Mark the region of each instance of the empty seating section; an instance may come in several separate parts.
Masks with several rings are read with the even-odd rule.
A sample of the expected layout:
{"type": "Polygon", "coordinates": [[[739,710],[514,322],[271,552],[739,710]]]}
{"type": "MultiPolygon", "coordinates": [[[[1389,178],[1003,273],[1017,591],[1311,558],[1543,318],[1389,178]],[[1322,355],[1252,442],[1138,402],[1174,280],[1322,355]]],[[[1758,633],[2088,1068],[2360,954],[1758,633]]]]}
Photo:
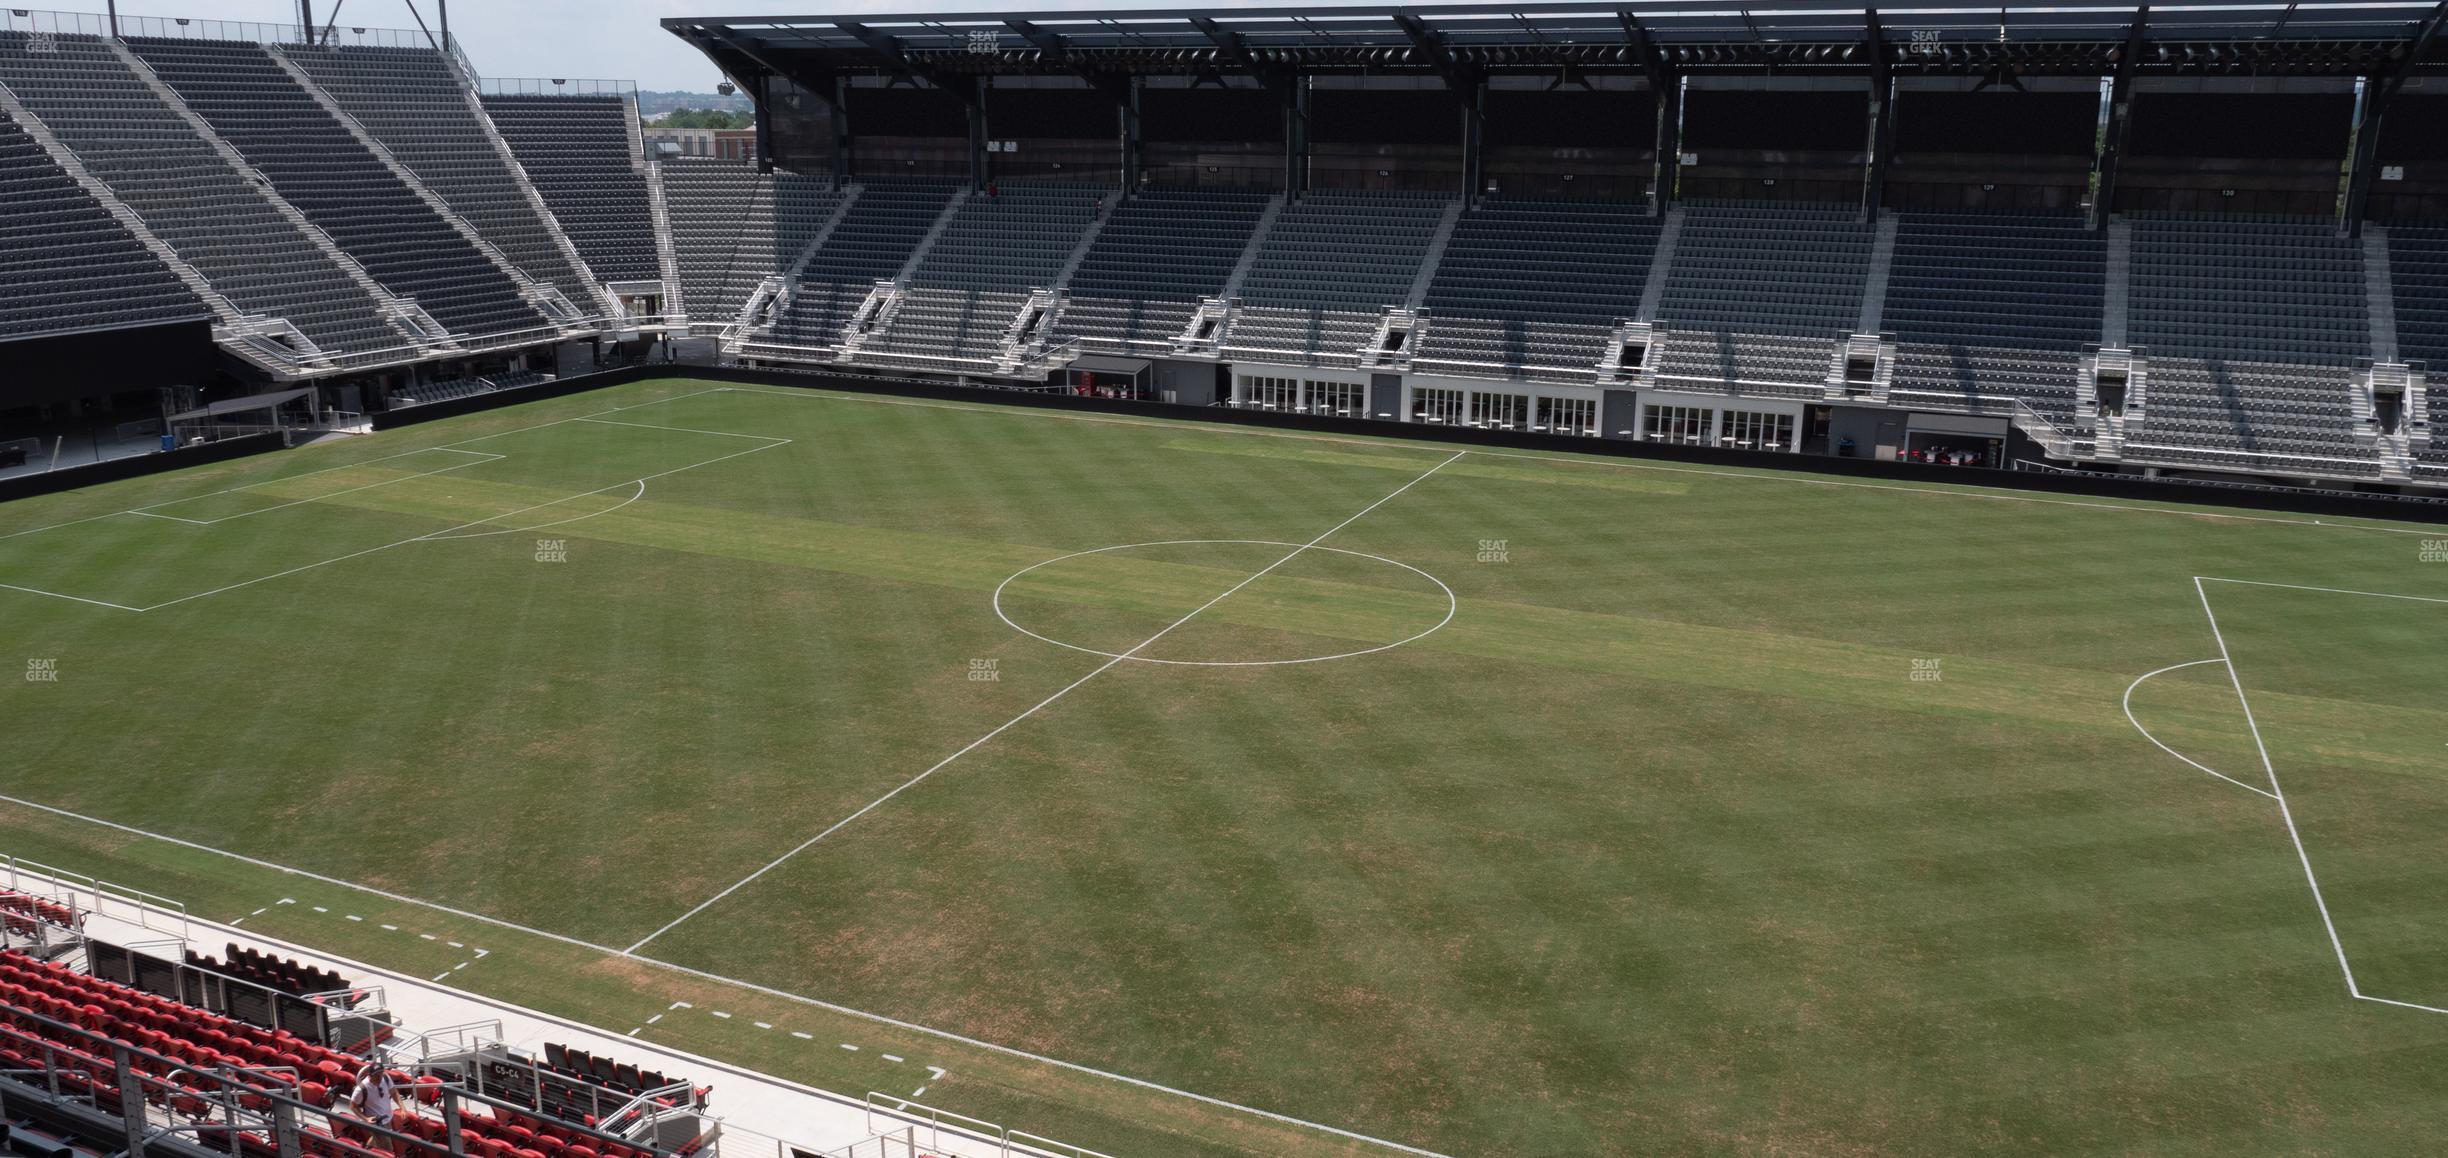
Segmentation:
{"type": "Polygon", "coordinates": [[[2147,213],[2133,215],[2130,340],[2149,351],[2145,415],[2127,440],[2137,456],[2260,469],[2357,475],[2378,472],[2375,454],[2353,441],[2350,388],[2353,362],[2372,352],[2360,242],[2338,236],[2334,224],[2322,219],[2274,217],[2200,217],[2147,213]]]}
{"type": "Polygon", "coordinates": [[[497,388],[484,377],[463,377],[404,385],[389,397],[388,404],[395,409],[422,403],[448,401],[489,393],[497,388]]]}
{"type": "Polygon", "coordinates": [[[1669,328],[1660,357],[1660,374],[1716,380],[1740,379],[1798,384],[1824,382],[1840,343],[1857,325],[1876,230],[1859,221],[1856,207],[1696,201],[1687,206],[1655,320],[1669,328]]]}
{"type": "MultiPolygon", "coordinates": [[[[276,1029],[266,1029],[17,952],[0,952],[0,1023],[15,1034],[0,1043],[0,1072],[117,1110],[121,1097],[110,1054],[113,1043],[130,1046],[224,1078],[207,1080],[141,1056],[134,1061],[148,1101],[199,1123],[213,1121],[222,1080],[238,1084],[242,1102],[257,1093],[277,1093],[330,1113],[297,1118],[302,1152],[314,1158],[383,1158],[396,1147],[360,1126],[346,1102],[370,1060],[276,1029]]],[[[520,1066],[494,1064],[482,1053],[473,1062],[488,1066],[488,1086],[500,1085],[540,1113],[466,1100],[460,1101],[458,1149],[471,1158],[677,1158],[699,1150],[710,1135],[699,1134],[673,1146],[627,1141],[609,1132],[634,1127],[637,1111],[621,1121],[594,1121],[649,1091],[669,1090],[659,1104],[702,1110],[711,1089],[550,1045],[535,1072],[554,1080],[519,1081],[520,1066]]],[[[391,1077],[415,1095],[400,1097],[391,1126],[433,1148],[409,1147],[408,1154],[443,1155],[452,1143],[442,1109],[443,1076],[390,1069],[391,1077]]],[[[249,1158],[278,1158],[274,1139],[250,1124],[235,1140],[249,1158]]],[[[255,1100],[248,1108],[266,1109],[269,1101],[255,1100]]]]}
{"type": "Polygon", "coordinates": [[[2434,484],[2448,484],[2448,222],[2391,223],[2387,228],[2392,286],[2400,359],[2425,363],[2427,409],[2433,440],[2430,447],[2414,451],[2413,477],[2434,484]]]}
{"type": "Polygon", "coordinates": [[[430,209],[288,76],[260,46],[234,42],[132,38],[126,42],[185,102],[271,181],[278,193],[322,229],[391,293],[409,297],[453,333],[475,338],[509,336],[550,337],[550,323],[522,299],[518,284],[430,209]]]}
{"type": "Polygon", "coordinates": [[[1223,343],[1226,353],[1277,361],[1312,361],[1321,365],[1356,366],[1358,348],[1372,338],[1384,307],[1404,304],[1450,198],[1443,195],[1402,193],[1312,192],[1283,209],[1259,250],[1238,295],[1242,301],[1223,343]]]}
{"type": "MultiPolygon", "coordinates": [[[[861,345],[857,361],[867,364],[953,372],[987,372],[993,368],[1001,347],[1001,340],[1028,299],[1026,292],[973,291],[936,288],[910,288],[884,330],[861,345]]],[[[833,299],[855,309],[859,298],[847,295],[854,287],[842,286],[833,299]]]]}
{"type": "MultiPolygon", "coordinates": [[[[36,933],[38,924],[73,930],[83,927],[83,914],[73,907],[13,889],[0,888],[0,925],[12,933],[29,934],[36,933]]],[[[0,116],[0,126],[8,124],[6,118],[0,116]]],[[[5,134],[5,127],[0,127],[0,136],[5,134]]]]}
{"type": "Polygon", "coordinates": [[[2426,362],[2435,381],[2448,377],[2448,223],[2394,223],[2387,227],[2395,313],[2401,358],[2426,362]]]}
{"type": "Polygon", "coordinates": [[[885,331],[860,349],[860,361],[938,369],[977,370],[994,361],[1004,336],[1033,289],[1050,288],[1096,213],[1097,203],[1115,196],[1114,190],[1069,185],[1002,185],[995,196],[968,195],[912,274],[910,290],[885,331]]]}
{"type": "Polygon", "coordinates": [[[23,52],[24,33],[0,33],[0,80],[161,239],[241,313],[283,317],[342,364],[405,355],[408,338],[385,321],[375,298],[336,263],[150,88],[104,42],[92,37],[58,36],[54,53],[23,52]]]}
{"type": "MultiPolygon", "coordinates": [[[[348,1091],[365,1060],[282,1031],[255,1026],[128,986],[82,974],[63,966],[12,951],[0,953],[0,1015],[13,1029],[80,1048],[86,1039],[72,1039],[17,1013],[34,1014],[203,1068],[223,1065],[253,1067],[246,1080],[257,1088],[304,1092],[310,1087],[322,1096],[348,1091]]],[[[27,1068],[39,1059],[3,1058],[8,1068],[27,1068]]]]}
{"type": "Polygon", "coordinates": [[[1267,193],[1236,190],[1146,189],[1115,208],[1066,286],[1066,301],[1056,329],[1056,342],[1076,339],[1081,349],[1112,354],[1163,348],[1185,329],[1200,300],[1219,294],[1245,249],[1270,198],[1267,193]]]}
{"type": "Polygon", "coordinates": [[[2147,412],[2127,439],[2128,458],[2303,475],[2376,476],[2380,469],[2375,452],[2355,439],[2350,374],[2341,368],[2323,374],[2313,367],[2209,358],[2162,358],[2153,353],[2148,363],[2147,412]]]}
{"type": "Polygon", "coordinates": [[[2417,478],[2436,483],[2448,483],[2448,388],[2427,387],[2426,392],[2430,428],[2433,432],[2431,445],[2415,454],[2412,469],[2417,478]]]}
{"type": "Polygon", "coordinates": [[[969,194],[912,273],[913,286],[1024,292],[1034,288],[1049,288],[1095,215],[1097,203],[1114,198],[1114,190],[1083,186],[1006,184],[993,196],[969,194]]]}
{"type": "Polygon", "coordinates": [[[306,72],[352,118],[437,196],[529,277],[558,288],[583,314],[596,312],[592,280],[569,261],[546,220],[518,183],[518,178],[470,104],[460,77],[440,53],[430,48],[288,45],[275,49],[306,72]]]}
{"type": "Polygon", "coordinates": [[[228,942],[226,946],[227,961],[219,961],[188,948],[183,956],[187,964],[263,986],[279,992],[299,996],[330,993],[350,988],[346,978],[331,970],[303,964],[292,958],[280,957],[228,942]]]}
{"type": "Polygon", "coordinates": [[[682,157],[661,163],[668,211],[683,280],[682,295],[695,331],[713,333],[732,323],[762,280],[785,271],[834,211],[843,195],[828,180],[778,170],[766,174],[747,164],[719,159],[682,157]]]}
{"type": "Polygon", "coordinates": [[[0,219],[0,339],[86,329],[164,323],[210,317],[209,312],[176,276],[64,171],[12,120],[0,115],[0,219]]]}
{"type": "Polygon", "coordinates": [[[752,166],[716,159],[682,157],[659,163],[673,245],[682,283],[681,296],[690,313],[692,330],[711,332],[730,322],[742,304],[746,291],[726,301],[735,250],[753,233],[752,210],[762,202],[766,255],[771,257],[771,179],[752,166]]]}
{"type": "Polygon", "coordinates": [[[1244,306],[1234,313],[1222,344],[1226,355],[1262,362],[1313,363],[1320,366],[1349,368],[1358,366],[1358,351],[1377,334],[1379,312],[1314,308],[1244,306]]]}
{"type": "Polygon", "coordinates": [[[2132,215],[2130,340],[2157,355],[2240,358],[2267,362],[2344,366],[2371,353],[2360,243],[2337,235],[2335,224],[2325,219],[2230,215],[2218,218],[2142,213],[2132,215]]]}
{"type": "Polygon", "coordinates": [[[1239,294],[1246,303],[1258,306],[1340,308],[1376,313],[1381,306],[1403,304],[1449,198],[1442,195],[1380,193],[1314,192],[1285,207],[1261,247],[1239,294]]]}
{"type": "Polygon", "coordinates": [[[640,282],[661,280],[646,178],[633,165],[630,136],[634,130],[628,101],[619,97],[575,96],[487,96],[483,102],[496,127],[573,244],[598,278],[607,282],[640,282]]]}
{"type": "Polygon", "coordinates": [[[1605,350],[1616,322],[1637,312],[1659,232],[1644,203],[1490,198],[1460,216],[1425,298],[1427,317],[1412,363],[1414,370],[1487,376],[1517,366],[1533,379],[1586,382],[1605,350]]]}
{"type": "MultiPolygon", "coordinates": [[[[548,1041],[543,1046],[542,1070],[576,1082],[599,1087],[632,1097],[685,1084],[682,1080],[669,1077],[659,1071],[642,1069],[636,1065],[592,1054],[588,1051],[548,1041]]],[[[681,1100],[692,1106],[702,1106],[711,1089],[686,1082],[688,1090],[681,1100]]]]}
{"type": "Polygon", "coordinates": [[[896,277],[959,189],[948,182],[876,182],[863,183],[831,234],[816,249],[792,290],[791,304],[775,328],[776,336],[789,345],[831,347],[841,342],[842,330],[877,280],[896,277]]]}
{"type": "Polygon", "coordinates": [[[2078,214],[1956,212],[1904,214],[1900,217],[1882,318],[1898,342],[1891,395],[1928,404],[1961,405],[1969,394],[2018,397],[2060,425],[2071,420],[2083,353],[2101,339],[2106,259],[2105,239],[2078,214]]]}

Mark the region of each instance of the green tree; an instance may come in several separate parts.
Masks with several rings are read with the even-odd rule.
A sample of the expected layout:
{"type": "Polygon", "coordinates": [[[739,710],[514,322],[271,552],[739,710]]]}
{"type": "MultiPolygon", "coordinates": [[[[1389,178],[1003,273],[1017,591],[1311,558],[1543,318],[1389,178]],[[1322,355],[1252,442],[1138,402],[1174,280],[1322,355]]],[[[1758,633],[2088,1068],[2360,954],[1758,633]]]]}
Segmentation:
{"type": "Polygon", "coordinates": [[[680,108],[666,115],[660,123],[662,127],[680,129],[738,129],[748,127],[749,120],[746,114],[715,110],[703,110],[691,108],[680,108]]]}

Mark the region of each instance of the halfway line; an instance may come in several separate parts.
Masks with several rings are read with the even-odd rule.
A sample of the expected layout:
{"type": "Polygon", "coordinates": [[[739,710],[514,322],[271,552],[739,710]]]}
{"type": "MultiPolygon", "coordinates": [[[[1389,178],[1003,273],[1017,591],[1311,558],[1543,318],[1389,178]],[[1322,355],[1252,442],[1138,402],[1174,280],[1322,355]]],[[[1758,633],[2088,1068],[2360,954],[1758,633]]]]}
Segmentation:
{"type": "Polygon", "coordinates": [[[2278,802],[2283,819],[2304,871],[2321,919],[2334,951],[2350,996],[2362,996],[2291,811],[2238,673],[2207,596],[2204,577],[2196,576],[2194,581],[2201,604],[2211,627],[2270,784],[2270,793],[2278,802]]]}
{"type": "Polygon", "coordinates": [[[915,785],[1112,668],[1128,660],[1184,624],[1388,502],[1468,453],[1460,450],[1383,497],[1242,580],[1170,624],[957,751],[721,891],[631,945],[623,954],[628,956],[751,883],[915,785]]]}

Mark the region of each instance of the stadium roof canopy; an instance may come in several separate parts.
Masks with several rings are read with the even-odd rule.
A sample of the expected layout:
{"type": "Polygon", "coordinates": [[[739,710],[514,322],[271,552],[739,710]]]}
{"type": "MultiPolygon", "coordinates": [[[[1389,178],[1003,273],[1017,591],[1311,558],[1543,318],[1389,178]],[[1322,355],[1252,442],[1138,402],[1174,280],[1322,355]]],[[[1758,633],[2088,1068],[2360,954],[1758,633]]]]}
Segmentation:
{"type": "Polygon", "coordinates": [[[2448,4],[2430,0],[2308,0],[2223,3],[1866,7],[1857,0],[1779,0],[1767,7],[1665,0],[1618,3],[1468,4],[1020,11],[670,18],[661,22],[738,78],[769,72],[807,81],[868,74],[934,82],[969,76],[1070,74],[1088,77],[1355,74],[1467,77],[1560,70],[1804,75],[1866,73],[1882,61],[1891,75],[2098,75],[2115,71],[2130,53],[2135,71],[2145,75],[2378,75],[2398,70],[2448,74],[2448,36],[2438,35],[2448,4]]]}

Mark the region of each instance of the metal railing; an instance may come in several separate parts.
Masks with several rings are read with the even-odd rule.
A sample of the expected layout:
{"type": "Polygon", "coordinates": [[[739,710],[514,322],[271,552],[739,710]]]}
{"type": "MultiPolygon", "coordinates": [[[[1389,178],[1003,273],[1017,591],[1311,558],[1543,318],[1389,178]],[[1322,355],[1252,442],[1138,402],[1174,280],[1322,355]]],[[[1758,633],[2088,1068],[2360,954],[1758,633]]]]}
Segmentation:
{"type": "Polygon", "coordinates": [[[1973,415],[1991,415],[2001,411],[2048,451],[2066,457],[2079,457],[2072,447],[2076,441],[2090,441],[2065,430],[2020,397],[2008,395],[1991,395],[1965,392],[1905,388],[1891,391],[1890,407],[1910,408],[1909,404],[1898,403],[1892,395],[1899,394],[1945,400],[1931,403],[1932,407],[1973,415]]]}
{"type": "MultiPolygon", "coordinates": [[[[305,44],[309,40],[301,25],[296,24],[130,15],[117,16],[116,35],[122,38],[136,37],[247,42],[261,44],[305,44]]],[[[105,37],[113,35],[112,17],[98,13],[0,8],[0,30],[105,37]]],[[[433,39],[422,30],[376,28],[336,24],[315,29],[316,42],[344,45],[406,48],[433,47],[433,39]]]]}
{"type": "MultiPolygon", "coordinates": [[[[189,1144],[248,1158],[268,1152],[280,1158],[300,1158],[309,1139],[321,1155],[351,1158],[466,1158],[466,1140],[457,1127],[470,1112],[521,1109],[447,1083],[418,1085],[412,1105],[423,1103],[445,1125],[434,1142],[299,1097],[281,1071],[235,1066],[200,1067],[20,1008],[9,1008],[0,1030],[0,1046],[14,1051],[30,1064],[0,1063],[0,1081],[55,1102],[75,1104],[121,1120],[123,1133],[112,1140],[131,1153],[143,1153],[146,1140],[184,1135],[189,1144]]],[[[556,1125],[596,1148],[637,1143],[571,1123],[556,1125]]]]}
{"type": "Polygon", "coordinates": [[[129,887],[22,858],[0,854],[0,877],[9,889],[50,899],[73,908],[80,908],[184,940],[190,931],[184,904],[129,887]]]}
{"type": "Polygon", "coordinates": [[[638,91],[636,82],[630,80],[546,78],[482,78],[477,87],[482,96],[634,96],[638,91]]]}
{"type": "Polygon", "coordinates": [[[721,1128],[718,1120],[694,1110],[694,1088],[688,1080],[667,1080],[663,1085],[638,1094],[590,1081],[569,1077],[512,1052],[501,1040],[497,1021],[489,1037],[481,1033],[487,1022],[422,1035],[421,1056],[410,1057],[406,1048],[393,1048],[391,1057],[426,1072],[458,1072],[463,1088],[534,1113],[563,1118],[578,1112],[605,1131],[645,1141],[651,1145],[661,1123],[685,1116],[697,1120],[690,1136],[713,1133],[721,1128]],[[458,1050],[430,1051],[444,1033],[458,1033],[466,1044],[458,1050]]]}
{"type": "Polygon", "coordinates": [[[502,1039],[502,1023],[498,1020],[487,1020],[421,1031],[398,1029],[381,1046],[384,1055],[396,1065],[407,1068],[443,1057],[463,1056],[502,1039]]]}
{"type": "MultiPolygon", "coordinates": [[[[0,31],[100,36],[111,35],[109,18],[105,14],[0,8],[0,31]]],[[[123,18],[121,22],[124,27],[134,18],[123,18]]]]}
{"type": "MultiPolygon", "coordinates": [[[[2315,488],[2237,480],[2194,477],[2173,478],[2162,476],[2146,480],[2141,475],[2111,471],[2086,470],[2026,459],[2016,459],[2009,466],[2020,472],[2124,481],[2148,481],[2167,484],[2173,488],[2188,487],[2316,497],[2335,497],[2343,492],[2333,488],[2315,488]]],[[[2357,501],[2370,500],[2421,507],[2448,506],[2448,494],[2355,492],[2357,501]]],[[[2187,464],[2169,469],[2216,470],[2220,468],[2199,464],[2187,464]]],[[[2171,496],[2167,501],[2184,501],[2181,496],[2171,496]]]]}
{"type": "MultiPolygon", "coordinates": [[[[866,1098],[870,1130],[876,1131],[869,1141],[888,1140],[896,1135],[931,1150],[942,1149],[942,1137],[947,1134],[964,1140],[994,1145],[996,1155],[1029,1158],[1112,1158],[1105,1154],[903,1098],[871,1091],[866,1098]],[[878,1129],[878,1117],[888,1124],[878,1129]]],[[[889,1149],[873,1152],[889,1154],[889,1149]]]]}

